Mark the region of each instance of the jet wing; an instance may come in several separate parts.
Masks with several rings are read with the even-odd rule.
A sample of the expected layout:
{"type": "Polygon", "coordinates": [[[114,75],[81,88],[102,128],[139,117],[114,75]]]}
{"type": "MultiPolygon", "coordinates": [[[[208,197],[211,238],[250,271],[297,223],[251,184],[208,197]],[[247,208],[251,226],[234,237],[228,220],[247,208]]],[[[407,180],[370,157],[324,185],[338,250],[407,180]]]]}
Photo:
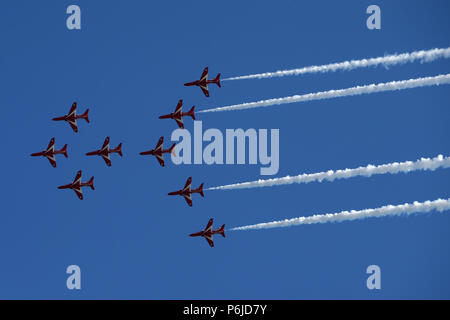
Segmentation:
{"type": "Polygon", "coordinates": [[[189,177],[186,182],[185,186],[184,186],[183,190],[186,190],[188,188],[190,189],[191,184],[192,180],[192,177],[189,177]]]}
{"type": "Polygon", "coordinates": [[[80,171],[82,170],[78,171],[76,176],[73,182],[74,184],[78,182],[78,183],[82,183],[81,182],[82,171],[80,171]]]}
{"type": "Polygon", "coordinates": [[[206,67],[203,71],[201,77],[200,76],[200,81],[206,80],[204,81],[206,81],[208,77],[208,67],[206,67]]]}
{"type": "Polygon", "coordinates": [[[156,158],[161,166],[164,167],[165,165],[164,158],[160,155],[156,155],[156,158]]]}
{"type": "Polygon", "coordinates": [[[182,101],[184,100],[180,99],[178,103],[174,112],[174,114],[181,113],[182,109],[182,101]]]}
{"type": "Polygon", "coordinates": [[[111,166],[110,154],[104,155],[103,154],[101,155],[103,159],[107,165],[107,166],[111,166]]]}
{"type": "Polygon", "coordinates": [[[53,167],[56,167],[56,163],[55,158],[53,153],[50,157],[50,155],[46,155],[46,156],[50,163],[53,167]]]}
{"type": "Polygon", "coordinates": [[[68,114],[69,116],[72,115],[76,115],[77,104],[75,101],[72,105],[72,106],[68,114]]]}
{"type": "Polygon", "coordinates": [[[214,247],[214,242],[212,236],[204,236],[204,237],[210,246],[210,247],[214,247]]]}
{"type": "Polygon", "coordinates": [[[83,200],[83,196],[81,188],[77,189],[73,189],[76,194],[80,200],[83,200]]]}
{"type": "Polygon", "coordinates": [[[72,120],[74,121],[68,121],[70,125],[73,130],[73,131],[77,133],[78,131],[76,119],[72,120]]]}
{"type": "Polygon", "coordinates": [[[211,231],[212,229],[213,222],[213,218],[211,218],[208,222],[207,226],[206,226],[204,231],[211,231]]]}
{"type": "Polygon", "coordinates": [[[209,97],[209,91],[207,86],[204,86],[200,85],[200,87],[206,97],[209,97]]]}
{"type": "Polygon", "coordinates": [[[188,205],[192,207],[192,203],[191,194],[187,195],[183,195],[185,199],[188,204],[188,205]]]}
{"type": "Polygon", "coordinates": [[[48,148],[47,146],[47,151],[54,151],[54,148],[55,138],[52,138],[49,143],[48,148]]]}
{"type": "Polygon", "coordinates": [[[174,118],[177,123],[179,127],[179,128],[184,129],[184,126],[182,118],[180,116],[179,120],[178,118],[174,118]]]}
{"type": "Polygon", "coordinates": [[[160,138],[154,150],[156,151],[157,150],[161,149],[163,146],[163,139],[165,138],[161,137],[160,138]]]}
{"type": "Polygon", "coordinates": [[[104,143],[102,147],[102,151],[103,150],[107,147],[109,148],[109,144],[110,138],[108,137],[106,137],[104,143]]]}

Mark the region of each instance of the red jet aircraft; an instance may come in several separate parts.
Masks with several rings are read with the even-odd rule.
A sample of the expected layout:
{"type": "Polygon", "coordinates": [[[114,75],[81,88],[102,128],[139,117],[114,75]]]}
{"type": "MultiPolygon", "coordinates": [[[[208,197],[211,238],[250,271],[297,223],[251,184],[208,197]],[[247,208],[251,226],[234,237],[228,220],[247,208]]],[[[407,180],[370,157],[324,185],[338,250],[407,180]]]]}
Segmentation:
{"type": "Polygon", "coordinates": [[[92,190],[95,190],[93,182],[94,177],[92,176],[90,180],[87,182],[81,182],[82,170],[78,171],[73,183],[67,184],[68,185],[59,186],[58,189],[71,189],[75,191],[80,200],[83,200],[82,187],[86,187],[87,186],[91,187],[92,190]]]}
{"type": "Polygon", "coordinates": [[[184,197],[189,206],[192,206],[192,201],[191,194],[195,193],[199,193],[202,197],[204,197],[203,188],[203,183],[196,189],[191,189],[191,187],[192,177],[189,177],[183,189],[176,191],[168,193],[168,195],[180,195],[184,197]]]}
{"type": "Polygon", "coordinates": [[[39,152],[30,154],[32,155],[30,156],[45,156],[53,167],[56,167],[55,154],[63,154],[66,158],[68,157],[67,150],[67,144],[63,145],[65,146],[59,150],[55,150],[55,145],[54,147],[55,142],[55,138],[52,138],[46,150],[39,152]]]}
{"type": "Polygon", "coordinates": [[[182,129],[184,129],[184,125],[183,122],[182,117],[187,116],[191,116],[195,121],[195,117],[194,110],[195,106],[191,106],[193,107],[187,112],[182,113],[182,105],[183,101],[181,98],[178,103],[174,112],[169,114],[160,116],[159,119],[173,119],[177,122],[178,126],[182,129]]]}
{"type": "Polygon", "coordinates": [[[102,157],[107,165],[107,166],[111,166],[110,154],[113,153],[118,153],[121,157],[123,156],[121,148],[122,144],[123,143],[119,143],[119,145],[115,148],[110,148],[109,145],[110,138],[106,136],[106,138],[103,145],[101,149],[94,151],[86,153],[86,155],[90,156],[93,155],[97,155],[102,157]]]}
{"type": "Polygon", "coordinates": [[[160,137],[160,138],[155,148],[151,150],[139,153],[141,155],[151,155],[155,156],[161,166],[164,167],[165,164],[163,154],[166,153],[172,153],[175,147],[176,143],[175,143],[168,149],[163,150],[163,137],[160,137]]]}
{"type": "Polygon", "coordinates": [[[81,115],[76,115],[77,106],[77,102],[74,102],[68,114],[64,116],[60,117],[53,118],[52,120],[55,121],[65,121],[69,123],[74,132],[78,133],[77,121],[75,120],[80,119],[85,119],[88,124],[89,122],[88,113],[89,109],[85,109],[87,110],[81,115]]]}
{"type": "Polygon", "coordinates": [[[199,86],[203,92],[206,97],[210,97],[209,96],[208,84],[215,83],[219,87],[221,87],[220,80],[220,73],[212,80],[208,80],[208,67],[206,67],[203,72],[200,79],[192,82],[185,83],[184,86],[199,86]]]}
{"type": "Polygon", "coordinates": [[[190,234],[189,236],[194,237],[200,236],[205,238],[210,246],[214,247],[213,235],[216,234],[221,234],[225,239],[225,235],[224,230],[225,224],[221,226],[222,227],[214,231],[212,228],[213,222],[213,218],[211,218],[208,223],[205,229],[202,231],[195,233],[190,234]]]}

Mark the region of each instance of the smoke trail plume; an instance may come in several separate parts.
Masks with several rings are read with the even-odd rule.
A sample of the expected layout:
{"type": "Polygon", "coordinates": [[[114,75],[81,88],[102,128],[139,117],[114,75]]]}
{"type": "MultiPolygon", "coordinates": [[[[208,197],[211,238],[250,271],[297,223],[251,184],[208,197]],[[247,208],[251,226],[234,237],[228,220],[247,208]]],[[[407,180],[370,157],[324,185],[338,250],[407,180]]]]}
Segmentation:
{"type": "Polygon", "coordinates": [[[422,158],[416,161],[395,162],[376,166],[372,165],[350,169],[337,170],[335,171],[331,170],[309,174],[303,174],[295,176],[286,176],[286,177],[252,181],[233,184],[208,188],[207,190],[226,190],[252,188],[276,186],[296,183],[299,184],[314,182],[331,181],[331,182],[337,179],[346,179],[360,176],[367,177],[371,177],[372,175],[389,174],[406,173],[421,170],[428,170],[433,171],[439,168],[450,168],[450,157],[443,157],[441,154],[436,157],[432,158],[422,158]]]}
{"type": "Polygon", "coordinates": [[[418,78],[400,81],[395,81],[384,83],[373,84],[348,88],[306,94],[258,101],[208,109],[200,111],[198,113],[213,112],[228,111],[271,106],[301,102],[351,96],[380,92],[401,90],[421,87],[432,86],[450,83],[450,74],[442,74],[437,76],[418,78]]]}
{"type": "Polygon", "coordinates": [[[373,209],[343,211],[336,213],[321,214],[317,215],[302,217],[264,223],[232,228],[230,231],[236,230],[240,231],[256,229],[263,229],[311,224],[337,222],[357,220],[373,217],[380,217],[404,215],[409,215],[415,213],[425,213],[433,211],[444,212],[442,211],[450,210],[450,199],[440,199],[431,201],[407,203],[400,205],[389,205],[373,209]]]}
{"type": "Polygon", "coordinates": [[[375,67],[381,65],[386,67],[393,66],[400,64],[411,63],[418,61],[421,63],[431,62],[441,58],[450,58],[450,47],[446,48],[438,48],[427,50],[414,51],[409,53],[397,54],[389,55],[381,57],[347,61],[323,65],[306,67],[287,70],[280,70],[275,72],[271,72],[240,76],[223,79],[223,81],[230,80],[258,79],[278,77],[291,76],[316,73],[322,73],[340,71],[338,70],[347,71],[359,68],[375,67]]]}

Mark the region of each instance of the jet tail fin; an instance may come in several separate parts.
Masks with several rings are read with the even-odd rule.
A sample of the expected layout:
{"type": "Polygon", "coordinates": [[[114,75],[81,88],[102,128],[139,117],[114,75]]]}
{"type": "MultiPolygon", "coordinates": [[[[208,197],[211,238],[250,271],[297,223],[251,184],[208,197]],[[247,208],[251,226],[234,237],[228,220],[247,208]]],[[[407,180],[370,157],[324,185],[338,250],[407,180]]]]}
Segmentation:
{"type": "Polygon", "coordinates": [[[64,148],[61,148],[60,152],[62,152],[65,157],[68,158],[67,149],[67,144],[66,144],[62,147],[64,148]]]}
{"type": "Polygon", "coordinates": [[[216,83],[218,87],[221,87],[220,79],[220,75],[222,74],[219,73],[214,80],[214,83],[216,83]]]}
{"type": "Polygon", "coordinates": [[[218,230],[221,235],[225,238],[225,231],[224,233],[225,224],[223,224],[219,230],[218,230]]]}
{"type": "Polygon", "coordinates": [[[87,124],[88,123],[90,122],[88,116],[89,109],[86,109],[86,110],[80,117],[86,120],[87,124]]]}
{"type": "Polygon", "coordinates": [[[92,190],[95,190],[94,183],[93,185],[94,177],[93,175],[90,180],[89,180],[87,184],[90,188],[91,187],[92,190]]]}
{"type": "Polygon", "coordinates": [[[197,119],[195,117],[195,110],[194,112],[195,106],[191,106],[193,107],[189,110],[188,115],[192,117],[193,120],[197,119]]]}
{"type": "Polygon", "coordinates": [[[121,146],[122,148],[122,143],[119,143],[119,144],[115,150],[121,157],[123,156],[121,146]]]}

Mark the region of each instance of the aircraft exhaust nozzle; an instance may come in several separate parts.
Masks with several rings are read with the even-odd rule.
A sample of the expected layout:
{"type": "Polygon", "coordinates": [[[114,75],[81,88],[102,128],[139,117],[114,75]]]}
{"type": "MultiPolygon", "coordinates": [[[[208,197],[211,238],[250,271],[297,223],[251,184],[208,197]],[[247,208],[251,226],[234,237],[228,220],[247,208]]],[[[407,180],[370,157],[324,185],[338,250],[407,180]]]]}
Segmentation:
{"type": "Polygon", "coordinates": [[[81,115],[82,118],[86,120],[87,123],[90,123],[88,116],[89,109],[85,109],[87,110],[81,115]]]}
{"type": "Polygon", "coordinates": [[[67,144],[63,145],[65,146],[59,151],[62,152],[65,157],[68,158],[67,149],[67,144]]]}

